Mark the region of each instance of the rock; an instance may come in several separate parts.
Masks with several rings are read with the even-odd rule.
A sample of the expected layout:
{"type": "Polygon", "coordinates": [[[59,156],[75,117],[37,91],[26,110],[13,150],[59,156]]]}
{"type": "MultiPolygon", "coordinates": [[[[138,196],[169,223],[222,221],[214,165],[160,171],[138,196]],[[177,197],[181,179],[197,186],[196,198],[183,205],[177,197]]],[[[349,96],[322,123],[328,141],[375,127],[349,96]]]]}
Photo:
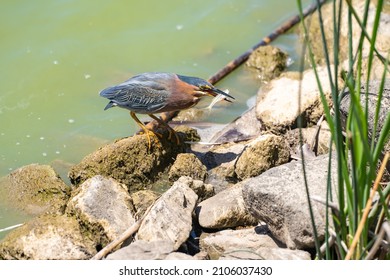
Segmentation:
{"type": "Polygon", "coordinates": [[[208,260],[210,259],[208,254],[206,254],[208,253],[204,251],[200,251],[200,252],[194,255],[194,259],[197,260],[208,260]]]}
{"type": "MultiPolygon", "coordinates": [[[[378,80],[382,79],[384,71],[385,71],[384,64],[378,57],[377,55],[374,55],[373,59],[371,63],[371,71],[368,73],[369,66],[368,66],[370,62],[368,57],[364,57],[362,61],[362,70],[361,81],[362,81],[366,82],[369,73],[369,77],[370,80],[378,80]]],[[[344,67],[349,64],[346,60],[343,64],[344,69],[348,69],[348,67],[344,67]]],[[[386,79],[390,79],[390,74],[387,70],[386,74],[386,79]]],[[[383,57],[386,57],[386,53],[385,56],[383,57]]]]}
{"type": "Polygon", "coordinates": [[[210,140],[213,136],[222,130],[227,126],[227,124],[223,124],[210,122],[201,122],[197,122],[191,123],[191,127],[195,128],[197,131],[200,138],[198,141],[194,142],[191,143],[191,150],[192,152],[197,151],[195,152],[207,150],[210,146],[211,141],[210,140]]]}
{"type": "Polygon", "coordinates": [[[281,248],[271,248],[267,250],[269,248],[259,248],[256,252],[263,258],[267,260],[311,260],[311,257],[309,253],[305,251],[301,250],[293,250],[281,248]]]}
{"type": "Polygon", "coordinates": [[[201,120],[205,118],[205,111],[201,109],[192,107],[192,108],[187,109],[185,110],[181,110],[175,118],[173,118],[173,121],[178,122],[189,122],[196,121],[194,122],[201,120]]]}
{"type": "Polygon", "coordinates": [[[142,217],[147,209],[158,199],[160,195],[157,193],[150,190],[141,190],[131,194],[131,197],[138,217],[142,217]]]}
{"type": "MultiPolygon", "coordinates": [[[[200,137],[196,129],[193,128],[185,125],[179,125],[175,126],[175,131],[178,133],[183,136],[183,142],[195,142],[200,141],[200,137]]],[[[188,149],[186,150],[190,150],[189,147],[190,146],[184,146],[188,149]]],[[[176,145],[176,142],[175,143],[176,145]]]]}
{"type": "Polygon", "coordinates": [[[210,145],[192,145],[192,150],[206,167],[209,171],[207,182],[213,184],[217,192],[222,190],[231,185],[231,182],[236,182],[236,175],[234,171],[235,167],[235,162],[238,157],[246,147],[244,141],[252,139],[260,135],[262,127],[260,121],[257,120],[254,107],[253,107],[241,116],[214,134],[211,138],[203,139],[201,140],[206,142],[219,144],[228,143],[223,145],[217,145],[210,147],[210,145]]]}
{"type": "Polygon", "coordinates": [[[222,129],[216,133],[209,141],[209,142],[218,144],[236,142],[248,140],[254,138],[260,134],[262,130],[262,126],[260,121],[256,117],[256,112],[255,107],[253,107],[245,112],[239,117],[227,125],[222,129]]]}
{"type": "MultiPolygon", "coordinates": [[[[372,134],[375,123],[375,118],[376,110],[378,99],[378,93],[380,89],[381,80],[374,80],[369,83],[368,89],[366,89],[366,84],[362,85],[361,90],[360,105],[361,103],[362,108],[365,108],[366,98],[366,93],[367,91],[368,117],[367,115],[368,133],[370,138],[377,142],[381,133],[387,117],[389,117],[390,111],[390,81],[386,79],[382,93],[381,105],[380,109],[378,113],[377,128],[374,137],[372,134]]],[[[340,103],[340,109],[342,125],[345,132],[346,123],[348,115],[350,103],[350,95],[349,91],[346,91],[345,94],[340,103]]],[[[390,135],[388,132],[385,140],[384,149],[383,149],[381,158],[383,158],[386,152],[390,152],[390,135]]],[[[387,171],[382,179],[385,181],[390,179],[390,161],[387,164],[387,171]]]]}
{"type": "Polygon", "coordinates": [[[44,215],[33,219],[22,226],[14,230],[5,237],[0,244],[0,259],[35,260],[79,260],[91,258],[97,252],[90,242],[83,236],[80,230],[79,225],[75,219],[63,215],[59,216],[44,215]]]}
{"type": "MultiPolygon", "coordinates": [[[[277,79],[273,80],[268,84],[260,89],[257,96],[256,113],[257,117],[265,128],[276,133],[282,133],[287,130],[297,128],[298,117],[301,117],[303,128],[310,124],[316,124],[319,119],[324,113],[322,103],[320,98],[320,94],[314,72],[310,69],[303,73],[303,77],[301,81],[291,74],[287,74],[277,79]],[[299,106],[299,99],[301,101],[299,106]]],[[[331,88],[330,87],[326,68],[321,67],[317,68],[323,91],[329,103],[330,103],[331,88]]],[[[342,85],[341,80],[339,85],[342,85]]]]}
{"type": "Polygon", "coordinates": [[[178,252],[172,252],[164,259],[167,260],[195,260],[197,259],[192,256],[184,253],[178,252]]]}
{"type": "Polygon", "coordinates": [[[250,67],[255,69],[258,77],[262,80],[266,80],[266,81],[279,76],[283,72],[287,66],[287,61],[288,55],[277,47],[269,45],[265,45],[267,46],[262,46],[253,51],[247,60],[246,65],[250,67]]]}
{"type": "Polygon", "coordinates": [[[64,210],[71,191],[71,188],[65,184],[54,170],[54,169],[47,165],[32,164],[20,168],[11,173],[7,176],[2,178],[0,182],[0,191],[5,198],[5,200],[13,207],[23,211],[28,214],[35,215],[45,213],[62,214],[64,210]]]}
{"type": "Polygon", "coordinates": [[[126,186],[117,182],[113,179],[98,175],[89,179],[82,184],[68,204],[66,211],[69,215],[73,215],[78,220],[84,231],[89,237],[98,246],[104,247],[110,242],[117,238],[136,221],[133,216],[134,208],[130,195],[128,194],[126,186]]]}
{"type": "Polygon", "coordinates": [[[238,180],[235,171],[235,164],[238,157],[242,153],[246,146],[246,140],[244,142],[225,144],[212,147],[210,150],[203,154],[198,154],[198,157],[200,157],[202,162],[207,166],[208,170],[208,176],[206,182],[213,185],[215,193],[218,193],[233,186],[238,180]]]}
{"type": "MultiPolygon", "coordinates": [[[[375,45],[376,49],[386,57],[390,47],[390,12],[384,8],[381,13],[375,45]]],[[[317,14],[306,18],[305,20],[310,22],[309,36],[316,61],[323,64],[325,61],[322,40],[318,40],[321,36],[320,23],[317,14]]],[[[326,34],[327,50],[332,64],[334,57],[333,51],[334,35],[333,28],[333,4],[329,3],[324,5],[321,9],[324,21],[322,25],[326,34]]],[[[341,19],[340,30],[338,33],[341,47],[338,50],[339,60],[342,61],[348,58],[348,41],[351,36],[348,32],[348,9],[343,9],[340,18],[341,19]]],[[[352,18],[352,37],[353,53],[355,53],[360,40],[361,30],[359,24],[353,16],[352,18]]],[[[376,5],[374,1],[369,3],[367,22],[366,30],[368,34],[372,34],[376,10],[376,5]]],[[[353,6],[355,11],[360,19],[363,19],[365,11],[365,1],[355,1],[353,6]]],[[[367,57],[370,47],[368,40],[364,40],[363,47],[363,55],[367,57]]],[[[302,31],[301,33],[302,40],[304,35],[302,31]]],[[[381,75],[372,78],[380,78],[382,74],[381,75]]],[[[366,69],[366,67],[362,67],[362,69],[366,69]]]]}
{"type": "Polygon", "coordinates": [[[199,203],[196,210],[199,224],[204,228],[213,229],[222,229],[232,227],[252,225],[258,223],[258,220],[251,215],[246,208],[242,195],[242,191],[241,187],[233,187],[218,193],[214,196],[199,203]]]}
{"type": "Polygon", "coordinates": [[[224,253],[218,260],[311,260],[311,256],[308,252],[300,250],[294,250],[282,248],[261,248],[251,251],[236,251],[224,253]]]}
{"type": "Polygon", "coordinates": [[[176,183],[179,184],[185,185],[192,189],[197,195],[198,197],[198,202],[200,202],[206,199],[211,197],[215,194],[213,185],[207,184],[206,184],[202,181],[198,180],[194,180],[193,178],[187,176],[183,176],[178,179],[176,183]]]}
{"type": "Polygon", "coordinates": [[[256,228],[248,228],[250,229],[230,230],[224,230],[214,233],[208,235],[200,239],[201,248],[207,252],[211,259],[218,259],[222,254],[227,253],[233,251],[255,251],[260,248],[278,248],[278,246],[272,238],[266,234],[256,232],[256,228]]]}
{"type": "Polygon", "coordinates": [[[229,186],[228,182],[236,183],[237,179],[241,180],[251,176],[255,176],[268,169],[274,166],[287,162],[289,158],[289,151],[287,143],[282,137],[270,134],[259,135],[256,139],[248,141],[217,146],[211,149],[202,155],[198,155],[209,170],[209,175],[208,182],[223,189],[229,186]]]}
{"type": "Polygon", "coordinates": [[[71,186],[71,183],[67,175],[69,170],[73,165],[74,163],[69,162],[65,160],[58,158],[57,158],[52,161],[51,161],[49,165],[53,168],[58,175],[64,182],[66,185],[71,186]]]}
{"type": "Polygon", "coordinates": [[[137,240],[127,246],[122,248],[115,252],[108,255],[106,260],[162,260],[166,258],[173,250],[174,244],[166,240],[150,241],[150,242],[142,240],[137,240]]]}
{"type": "Polygon", "coordinates": [[[289,149],[286,142],[282,137],[270,134],[260,136],[254,140],[248,143],[246,148],[236,162],[235,172],[239,180],[241,180],[259,175],[263,172],[275,166],[288,162],[290,154],[289,149]]]}
{"type": "MultiPolygon", "coordinates": [[[[367,101],[368,107],[368,129],[370,137],[374,127],[376,110],[378,99],[378,94],[380,87],[381,80],[374,80],[370,81],[368,89],[366,89],[366,84],[362,85],[361,90],[360,104],[364,109],[366,101],[366,91],[368,97],[367,101]]],[[[386,80],[384,86],[384,88],[382,92],[381,107],[378,113],[378,118],[377,129],[376,134],[374,138],[377,140],[386,120],[390,112],[390,80],[386,80]]],[[[350,104],[351,103],[349,90],[343,94],[345,94],[340,103],[340,113],[341,113],[343,129],[345,130],[350,104]]],[[[387,138],[388,142],[390,139],[390,134],[387,138]]]]}
{"type": "Polygon", "coordinates": [[[168,176],[170,181],[174,182],[182,176],[188,176],[194,179],[205,181],[207,174],[207,169],[195,155],[191,153],[183,153],[177,155],[176,159],[169,171],[168,176]]]}
{"type": "Polygon", "coordinates": [[[176,181],[171,188],[163,194],[155,203],[148,214],[142,222],[136,236],[137,240],[153,241],[166,240],[174,244],[174,250],[176,250],[188,239],[192,226],[192,213],[195,207],[198,197],[194,191],[185,184],[176,181]]]}
{"type": "Polygon", "coordinates": [[[172,141],[168,139],[168,131],[158,131],[163,134],[162,138],[157,140],[156,137],[151,137],[152,143],[151,149],[149,151],[147,135],[137,135],[119,140],[103,147],[93,153],[88,155],[78,164],[72,167],[69,173],[69,178],[73,184],[78,185],[82,183],[86,180],[96,175],[101,175],[112,178],[128,186],[130,192],[132,192],[146,188],[151,188],[151,184],[159,179],[163,171],[169,167],[172,163],[177,154],[184,152],[187,147],[183,140],[193,137],[191,133],[197,133],[192,129],[187,129],[179,128],[175,128],[182,141],[182,145],[177,145],[176,140],[172,141]]]}
{"type": "MultiPolygon", "coordinates": [[[[329,153],[329,150],[331,138],[331,134],[330,129],[327,122],[323,121],[318,130],[318,126],[314,126],[301,129],[302,133],[302,140],[303,144],[308,144],[311,150],[313,147],[314,143],[314,155],[320,155],[329,153]]],[[[287,132],[285,135],[285,138],[289,144],[290,148],[290,154],[295,154],[300,158],[299,149],[300,142],[299,139],[299,128],[297,128],[287,132]]]]}
{"type": "MultiPolygon", "coordinates": [[[[250,213],[258,219],[266,222],[271,232],[277,239],[285,244],[289,249],[305,249],[314,247],[314,240],[312,226],[309,213],[307,198],[302,172],[302,161],[294,161],[289,163],[273,168],[256,177],[247,179],[238,184],[238,187],[242,187],[244,201],[250,213]]],[[[329,155],[323,155],[311,160],[306,161],[306,167],[308,186],[310,195],[319,197],[325,200],[326,196],[328,161],[329,155]]],[[[324,240],[325,230],[326,209],[324,205],[312,200],[312,205],[314,217],[316,224],[318,236],[320,240],[324,240]]],[[[331,162],[332,168],[332,182],[337,181],[337,164],[334,157],[331,162]]],[[[333,199],[338,199],[335,191],[333,188],[333,199]]]]}

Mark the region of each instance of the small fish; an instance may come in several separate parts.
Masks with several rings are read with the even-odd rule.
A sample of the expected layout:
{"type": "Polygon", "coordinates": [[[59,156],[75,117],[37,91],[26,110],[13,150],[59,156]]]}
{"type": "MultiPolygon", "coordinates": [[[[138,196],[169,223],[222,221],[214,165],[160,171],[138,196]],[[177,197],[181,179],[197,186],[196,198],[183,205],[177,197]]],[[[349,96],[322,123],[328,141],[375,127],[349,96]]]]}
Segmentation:
{"type": "MultiPolygon", "coordinates": [[[[217,94],[212,100],[209,106],[204,109],[209,110],[211,110],[215,104],[222,100],[227,100],[225,101],[231,102],[230,100],[226,99],[226,97],[225,96],[221,94],[217,94]]],[[[225,90],[226,93],[229,93],[229,90],[225,90]]]]}

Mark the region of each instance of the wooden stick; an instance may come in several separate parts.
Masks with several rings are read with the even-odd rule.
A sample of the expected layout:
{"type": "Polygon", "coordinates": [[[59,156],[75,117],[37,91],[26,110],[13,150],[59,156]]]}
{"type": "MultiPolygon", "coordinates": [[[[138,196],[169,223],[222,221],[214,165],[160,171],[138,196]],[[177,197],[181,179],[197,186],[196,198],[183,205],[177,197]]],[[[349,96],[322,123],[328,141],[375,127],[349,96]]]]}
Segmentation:
{"type": "MultiPolygon", "coordinates": [[[[279,35],[283,34],[300,22],[301,18],[299,14],[294,16],[281,25],[281,26],[264,38],[258,43],[238,57],[230,62],[207,80],[212,84],[215,84],[221,80],[240,66],[246,61],[253,52],[255,50],[260,46],[264,46],[275,40],[279,35]]],[[[174,118],[180,111],[174,111],[172,112],[166,112],[161,114],[161,118],[164,122],[168,122],[174,118]]],[[[311,5],[303,11],[303,16],[304,18],[311,14],[318,8],[317,4],[313,4],[311,5]]],[[[154,120],[145,125],[147,128],[152,130],[158,127],[158,122],[154,120]]],[[[326,2],[326,0],[320,0],[319,4],[320,6],[326,2]]]]}
{"type": "MultiPolygon", "coordinates": [[[[208,80],[212,85],[218,82],[237,68],[246,61],[249,57],[258,47],[267,45],[276,39],[279,35],[283,34],[300,22],[301,18],[299,14],[294,16],[284,23],[278,28],[267,36],[263,38],[260,42],[255,45],[250,49],[235,59],[231,61],[224,67],[208,79],[208,80]]],[[[317,4],[313,4],[306,8],[303,12],[303,16],[304,18],[314,12],[317,8],[317,4]]],[[[322,0],[320,2],[320,6],[326,1],[322,0]]]]}

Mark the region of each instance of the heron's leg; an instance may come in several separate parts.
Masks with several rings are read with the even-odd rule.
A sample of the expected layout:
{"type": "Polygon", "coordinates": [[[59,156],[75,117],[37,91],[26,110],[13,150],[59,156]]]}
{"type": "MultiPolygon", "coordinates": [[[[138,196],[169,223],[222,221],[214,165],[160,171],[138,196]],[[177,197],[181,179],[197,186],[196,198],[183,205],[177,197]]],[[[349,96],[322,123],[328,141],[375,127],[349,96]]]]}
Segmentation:
{"type": "Polygon", "coordinates": [[[158,117],[152,114],[148,114],[149,116],[155,120],[161,125],[166,128],[169,132],[169,138],[171,141],[172,135],[172,134],[174,135],[176,139],[176,143],[179,144],[180,144],[180,139],[175,130],[171,127],[165,122],[158,117]]]}
{"type": "Polygon", "coordinates": [[[153,131],[148,129],[138,118],[135,114],[134,112],[130,111],[130,115],[135,121],[144,131],[148,138],[149,148],[149,149],[151,148],[151,144],[150,135],[151,134],[157,138],[161,137],[161,135],[153,131]]]}

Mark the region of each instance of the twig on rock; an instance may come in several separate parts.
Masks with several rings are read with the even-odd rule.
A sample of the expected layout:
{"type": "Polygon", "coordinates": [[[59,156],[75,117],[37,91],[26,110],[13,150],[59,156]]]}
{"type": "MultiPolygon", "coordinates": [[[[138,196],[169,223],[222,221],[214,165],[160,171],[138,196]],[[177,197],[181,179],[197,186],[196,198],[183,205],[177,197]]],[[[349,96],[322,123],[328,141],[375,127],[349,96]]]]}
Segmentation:
{"type": "MultiPolygon", "coordinates": [[[[311,150],[314,152],[316,145],[318,151],[319,134],[323,120],[324,120],[324,116],[323,114],[317,123],[316,128],[316,130],[310,143],[311,150]]],[[[317,154],[316,151],[315,154],[317,154]]]]}
{"type": "MultiPolygon", "coordinates": [[[[332,247],[336,240],[336,236],[332,234],[331,234],[328,239],[328,246],[331,247],[332,247]]],[[[323,254],[325,253],[327,244],[325,242],[320,248],[321,253],[323,254]]]]}
{"type": "MultiPolygon", "coordinates": [[[[343,240],[340,240],[341,245],[342,249],[341,247],[340,250],[343,249],[347,254],[349,250],[348,251],[348,246],[346,244],[343,240]]],[[[334,230],[330,228],[329,231],[330,234],[335,236],[335,237],[337,236],[335,231],[334,230]]]]}
{"type": "Polygon", "coordinates": [[[24,224],[20,223],[22,224],[17,224],[12,226],[1,229],[0,228],[0,232],[2,232],[7,231],[21,226],[24,224]]]}
{"type": "Polygon", "coordinates": [[[373,245],[370,250],[366,256],[365,260],[369,260],[373,259],[375,255],[382,243],[383,239],[385,235],[385,230],[383,224],[379,232],[375,237],[376,239],[373,245]]]}
{"type": "Polygon", "coordinates": [[[337,203],[329,201],[327,201],[324,199],[318,196],[312,195],[310,198],[315,201],[320,203],[324,205],[326,205],[333,210],[335,214],[338,214],[339,212],[339,208],[337,203]]]}

